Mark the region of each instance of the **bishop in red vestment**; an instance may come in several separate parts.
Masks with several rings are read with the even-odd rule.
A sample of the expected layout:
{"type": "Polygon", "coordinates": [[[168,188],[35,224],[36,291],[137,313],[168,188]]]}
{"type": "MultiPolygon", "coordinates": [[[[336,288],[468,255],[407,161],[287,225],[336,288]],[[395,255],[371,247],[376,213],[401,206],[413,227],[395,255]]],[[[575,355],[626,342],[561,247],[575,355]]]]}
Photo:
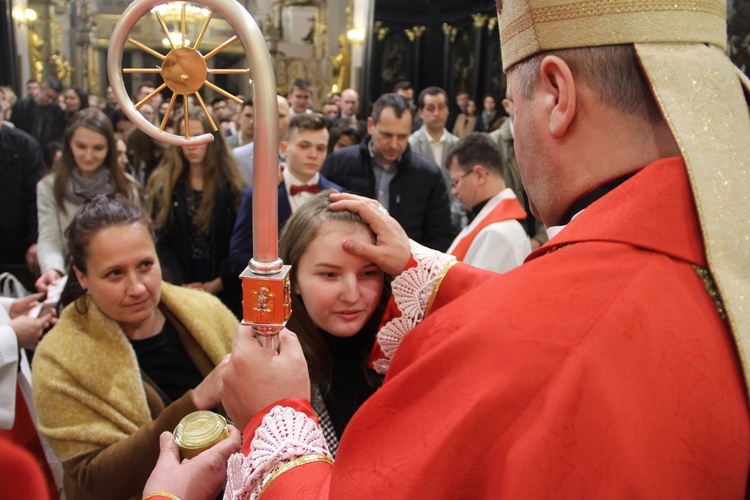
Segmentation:
{"type": "Polygon", "coordinates": [[[747,109],[750,81],[739,75],[723,53],[726,39],[725,1],[677,2],[506,0],[498,3],[504,69],[508,77],[507,97],[515,105],[516,154],[533,213],[557,234],[516,269],[500,276],[455,263],[456,259],[409,242],[395,221],[369,200],[336,193],[333,208],[360,212],[377,235],[377,245],[345,240],[343,248],[370,259],[396,278],[391,286],[401,316],[390,318],[377,335],[381,356],[373,365],[387,374],[382,387],[356,412],[341,440],[335,464],[330,457],[308,403],[310,387],[300,346],[292,333],[282,332],[279,354],[265,349],[241,327],[223,378],[222,402],[235,422],[246,430],[243,450],[229,459],[226,498],[746,498],[750,465],[750,419],[747,384],[750,373],[750,315],[749,244],[736,236],[750,234],[746,197],[750,189],[750,114],[747,109]]]}

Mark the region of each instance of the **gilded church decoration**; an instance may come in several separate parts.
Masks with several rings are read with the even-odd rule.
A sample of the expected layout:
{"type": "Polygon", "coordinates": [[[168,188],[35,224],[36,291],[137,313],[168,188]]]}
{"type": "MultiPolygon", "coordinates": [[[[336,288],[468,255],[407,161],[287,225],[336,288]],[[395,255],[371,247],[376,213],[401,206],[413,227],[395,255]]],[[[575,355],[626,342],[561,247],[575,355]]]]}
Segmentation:
{"type": "Polygon", "coordinates": [[[405,29],[404,31],[407,36],[411,42],[413,42],[421,37],[426,30],[426,26],[422,25],[418,25],[413,27],[410,29],[405,29]]]}

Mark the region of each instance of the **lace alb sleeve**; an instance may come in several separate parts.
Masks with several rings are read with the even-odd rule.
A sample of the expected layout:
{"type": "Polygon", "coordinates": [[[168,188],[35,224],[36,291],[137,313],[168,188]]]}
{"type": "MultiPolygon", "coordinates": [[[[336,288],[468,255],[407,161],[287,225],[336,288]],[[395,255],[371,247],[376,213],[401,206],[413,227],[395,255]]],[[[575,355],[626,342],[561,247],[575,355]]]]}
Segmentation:
{"type": "Polygon", "coordinates": [[[258,498],[265,486],[278,476],[296,466],[317,461],[332,462],[323,434],[315,421],[303,413],[288,407],[275,406],[264,418],[254,434],[250,447],[250,452],[248,456],[238,453],[231,456],[227,466],[227,484],[225,490],[224,499],[241,500],[258,498]]]}
{"type": "Polygon", "coordinates": [[[376,360],[372,365],[378,373],[385,374],[388,370],[390,363],[404,336],[420,322],[424,319],[427,308],[436,286],[440,283],[445,273],[456,261],[455,257],[425,247],[413,241],[409,241],[412,255],[418,265],[405,271],[392,281],[392,290],[394,299],[401,316],[390,321],[383,326],[378,333],[377,340],[381,350],[385,358],[376,360]]]}

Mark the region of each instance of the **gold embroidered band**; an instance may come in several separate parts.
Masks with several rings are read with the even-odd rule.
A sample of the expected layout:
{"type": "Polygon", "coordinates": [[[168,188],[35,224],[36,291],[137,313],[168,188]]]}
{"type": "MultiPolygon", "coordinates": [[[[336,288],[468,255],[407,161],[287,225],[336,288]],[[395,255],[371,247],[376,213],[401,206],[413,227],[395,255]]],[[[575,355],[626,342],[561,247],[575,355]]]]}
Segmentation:
{"type": "Polygon", "coordinates": [[[588,46],[595,46],[643,42],[676,42],[709,43],[724,49],[726,45],[726,5],[720,0],[667,1],[635,0],[598,0],[577,2],[554,0],[530,0],[526,1],[505,1],[500,19],[503,68],[507,69],[515,63],[541,51],[588,46]]]}
{"type": "Polygon", "coordinates": [[[284,464],[275,470],[264,484],[258,497],[261,498],[264,492],[270,485],[273,481],[286,472],[296,467],[315,462],[325,462],[333,465],[333,460],[328,456],[320,454],[316,454],[314,455],[308,455],[299,457],[284,464]]]}

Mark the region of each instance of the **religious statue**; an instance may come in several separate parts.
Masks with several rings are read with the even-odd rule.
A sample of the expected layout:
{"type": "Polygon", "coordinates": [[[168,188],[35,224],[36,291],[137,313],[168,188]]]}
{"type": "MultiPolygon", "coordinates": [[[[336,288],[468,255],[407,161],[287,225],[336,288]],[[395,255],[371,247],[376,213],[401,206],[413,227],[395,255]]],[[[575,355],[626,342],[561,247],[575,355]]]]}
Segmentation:
{"type": "Polygon", "coordinates": [[[50,57],[53,71],[56,77],[61,80],[61,81],[65,87],[69,87],[71,84],[72,68],[65,57],[56,52],[50,57]]]}
{"type": "Polygon", "coordinates": [[[43,48],[45,44],[44,40],[36,33],[30,29],[29,34],[30,69],[32,77],[38,81],[43,81],[44,77],[44,62],[42,54],[43,48]]]}
{"type": "Polygon", "coordinates": [[[332,71],[335,82],[332,86],[330,92],[339,92],[350,87],[350,78],[351,56],[348,50],[347,39],[345,34],[341,34],[338,36],[339,48],[339,53],[332,58],[333,71],[332,71]]]}

